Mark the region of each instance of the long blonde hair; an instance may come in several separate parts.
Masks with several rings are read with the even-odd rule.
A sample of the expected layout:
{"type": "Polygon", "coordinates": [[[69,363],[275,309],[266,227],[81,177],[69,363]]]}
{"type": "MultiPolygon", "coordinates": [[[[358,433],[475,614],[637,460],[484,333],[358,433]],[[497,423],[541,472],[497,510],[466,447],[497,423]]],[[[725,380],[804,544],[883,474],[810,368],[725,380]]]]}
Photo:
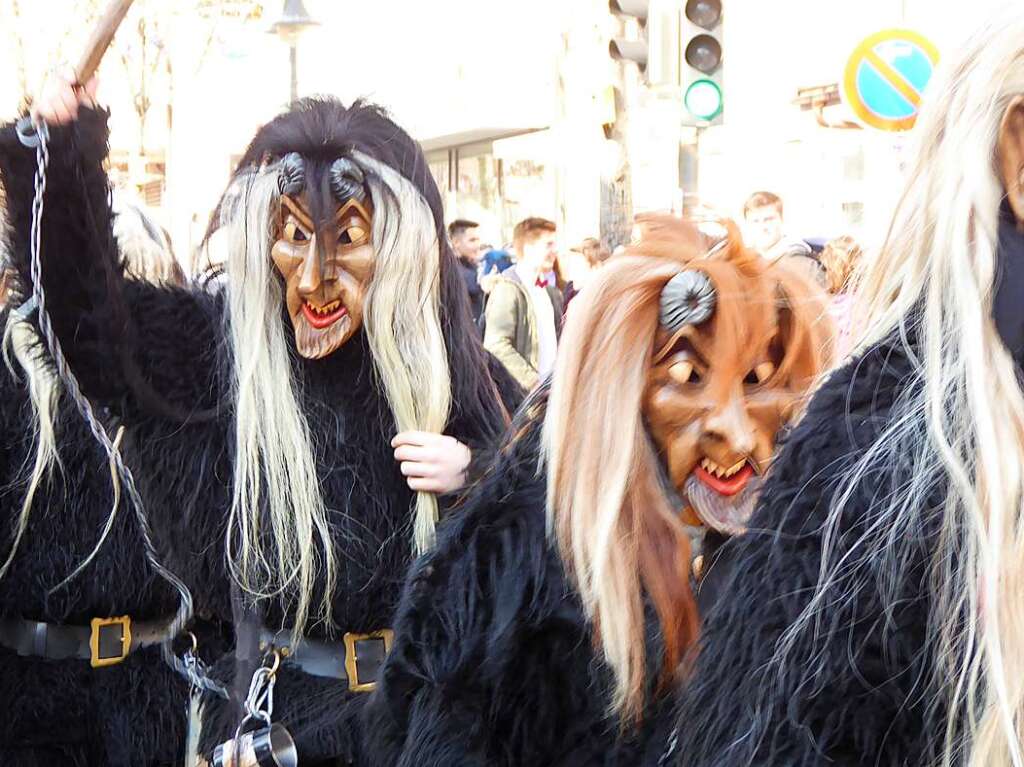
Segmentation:
{"type": "MultiPolygon", "coordinates": [[[[12,308],[7,314],[0,347],[5,365],[11,375],[17,376],[16,364],[24,380],[32,417],[31,426],[35,448],[31,457],[26,457],[23,472],[33,462],[27,473],[27,486],[14,524],[11,547],[0,567],[0,581],[5,577],[11,566],[26,532],[36,494],[48,479],[54,468],[63,469],[57,442],[57,418],[63,385],[51,364],[44,343],[32,322],[12,308]]],[[[115,195],[114,233],[128,277],[160,284],[184,285],[184,276],[164,235],[154,239],[157,226],[144,211],[115,195]]],[[[85,559],[60,583],[50,591],[55,591],[81,573],[95,558],[111,532],[120,506],[120,478],[111,464],[113,496],[112,508],[96,545],[85,559]]],[[[13,279],[11,266],[3,265],[4,278],[13,279]]],[[[115,435],[115,444],[119,445],[124,432],[121,426],[115,435]]]]}
{"type": "Polygon", "coordinates": [[[949,56],[930,87],[916,129],[917,154],[883,248],[860,278],[858,315],[865,326],[858,345],[862,349],[888,338],[902,338],[914,370],[880,437],[855,457],[841,475],[825,529],[825,550],[817,594],[785,640],[811,628],[830,609],[827,591],[841,583],[856,561],[871,561],[890,604],[895,604],[900,585],[913,575],[905,570],[912,538],[925,527],[929,494],[940,488],[945,492],[937,511],[942,525],[929,571],[935,598],[928,642],[939,660],[932,683],[940,697],[933,704],[948,723],[941,743],[933,744],[943,765],[1024,766],[1022,719],[1024,715],[1024,520],[1021,515],[1024,484],[1024,402],[1015,366],[992,321],[999,207],[1004,193],[995,165],[998,128],[1011,98],[1024,93],[1024,16],[1016,6],[975,34],[958,54],[949,56]],[[905,479],[877,502],[885,507],[871,517],[884,520],[846,552],[835,550],[840,518],[856,487],[872,472],[892,472],[897,465],[905,479]]]}
{"type": "Polygon", "coordinates": [[[229,236],[228,273],[228,316],[233,353],[233,378],[235,413],[235,452],[233,494],[227,533],[228,564],[239,585],[257,599],[279,596],[295,602],[294,635],[300,635],[310,611],[316,581],[322,574],[325,586],[316,616],[329,625],[335,569],[332,541],[314,457],[312,438],[297,399],[291,360],[293,343],[282,321],[284,289],[272,266],[270,254],[279,199],[277,167],[273,166],[256,171],[246,180],[246,190],[226,213],[229,236]]]}
{"type": "Polygon", "coordinates": [[[646,669],[642,588],[648,592],[657,609],[666,648],[665,670],[670,674],[697,637],[696,608],[689,587],[690,544],[662,486],[657,455],[643,423],[642,404],[657,326],[660,294],[668,280],[683,267],[670,259],[624,256],[610,261],[576,300],[562,335],[544,426],[543,441],[548,470],[548,526],[598,633],[601,650],[616,679],[611,708],[627,721],[641,716],[645,697],[646,669]]]}
{"type": "Polygon", "coordinates": [[[35,496],[54,466],[61,466],[57,448],[55,422],[61,388],[56,376],[41,357],[40,341],[32,325],[13,311],[9,310],[3,335],[2,354],[10,375],[16,376],[15,362],[24,377],[33,416],[31,423],[35,450],[31,457],[32,466],[28,473],[28,482],[14,526],[11,547],[0,568],[0,580],[6,575],[16,555],[27,527],[35,496]]]}
{"type": "MultiPolygon", "coordinates": [[[[389,167],[362,153],[354,152],[354,158],[373,173],[368,178],[375,209],[372,228],[375,253],[375,274],[388,277],[372,280],[367,292],[364,325],[375,363],[375,369],[399,431],[420,430],[441,433],[447,425],[452,405],[452,387],[448,356],[440,319],[440,245],[431,211],[413,184],[389,167]]],[[[413,541],[415,552],[422,553],[433,545],[438,509],[436,495],[420,491],[416,496],[413,541]]]]}

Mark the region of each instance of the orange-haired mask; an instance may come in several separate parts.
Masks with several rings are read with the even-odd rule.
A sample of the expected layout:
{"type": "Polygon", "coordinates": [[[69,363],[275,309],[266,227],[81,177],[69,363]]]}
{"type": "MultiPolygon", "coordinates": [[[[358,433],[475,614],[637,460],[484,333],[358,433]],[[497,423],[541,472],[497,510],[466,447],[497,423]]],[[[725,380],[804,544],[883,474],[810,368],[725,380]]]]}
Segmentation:
{"type": "Polygon", "coordinates": [[[296,346],[300,355],[309,359],[323,358],[339,348],[355,334],[362,324],[366,293],[373,275],[376,254],[371,243],[372,207],[362,171],[348,158],[339,158],[325,168],[309,167],[300,155],[293,153],[282,158],[280,170],[281,214],[276,237],[271,253],[276,268],[284,279],[287,309],[295,331],[296,346]],[[319,183],[309,176],[326,172],[327,184],[319,183]]]}
{"type": "Polygon", "coordinates": [[[811,382],[822,369],[829,339],[827,320],[820,321],[824,308],[818,289],[782,267],[730,260],[725,247],[720,254],[693,261],[666,284],[661,296],[659,322],[644,401],[644,415],[672,485],[682,502],[685,522],[704,525],[729,535],[742,534],[756,502],[764,473],[772,457],[779,432],[794,415],[811,382]]]}

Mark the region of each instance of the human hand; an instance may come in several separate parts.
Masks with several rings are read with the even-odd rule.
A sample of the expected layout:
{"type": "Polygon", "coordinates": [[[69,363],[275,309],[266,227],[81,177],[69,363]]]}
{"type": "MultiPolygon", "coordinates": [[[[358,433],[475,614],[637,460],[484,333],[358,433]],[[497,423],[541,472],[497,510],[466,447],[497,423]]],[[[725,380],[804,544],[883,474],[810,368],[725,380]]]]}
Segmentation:
{"type": "Polygon", "coordinates": [[[392,442],[395,460],[400,462],[401,470],[411,490],[442,494],[452,492],[463,486],[472,454],[469,448],[454,438],[446,435],[419,431],[407,431],[396,435],[392,442]]]}
{"type": "Polygon", "coordinates": [[[65,125],[77,119],[80,106],[95,107],[98,82],[94,76],[84,87],[73,84],[72,78],[65,73],[50,79],[44,88],[42,94],[35,102],[32,109],[33,118],[41,120],[52,126],[65,125]]]}

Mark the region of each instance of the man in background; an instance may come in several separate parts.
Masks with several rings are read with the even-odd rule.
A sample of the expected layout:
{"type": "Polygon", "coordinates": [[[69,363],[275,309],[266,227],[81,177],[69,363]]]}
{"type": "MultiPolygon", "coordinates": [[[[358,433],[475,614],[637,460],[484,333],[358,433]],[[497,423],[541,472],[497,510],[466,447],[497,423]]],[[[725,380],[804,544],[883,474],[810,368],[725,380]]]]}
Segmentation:
{"type": "Polygon", "coordinates": [[[476,322],[483,315],[484,295],[478,280],[478,271],[481,247],[478,223],[465,219],[456,219],[448,225],[448,235],[458,259],[460,272],[469,296],[472,314],[476,322]]]}
{"type": "Polygon", "coordinates": [[[514,247],[518,255],[517,263],[500,275],[491,291],[486,309],[485,348],[503,363],[511,375],[528,391],[553,370],[563,310],[562,297],[558,289],[548,284],[547,275],[553,270],[557,257],[557,229],[554,222],[541,218],[527,218],[515,226],[513,237],[514,247]]]}
{"type": "Polygon", "coordinates": [[[817,281],[823,284],[825,279],[822,268],[815,258],[809,245],[801,239],[787,236],[784,232],[783,201],[778,195],[765,191],[759,191],[751,195],[744,204],[745,236],[746,243],[769,261],[774,263],[784,258],[795,259],[792,264],[806,270],[817,281]]]}

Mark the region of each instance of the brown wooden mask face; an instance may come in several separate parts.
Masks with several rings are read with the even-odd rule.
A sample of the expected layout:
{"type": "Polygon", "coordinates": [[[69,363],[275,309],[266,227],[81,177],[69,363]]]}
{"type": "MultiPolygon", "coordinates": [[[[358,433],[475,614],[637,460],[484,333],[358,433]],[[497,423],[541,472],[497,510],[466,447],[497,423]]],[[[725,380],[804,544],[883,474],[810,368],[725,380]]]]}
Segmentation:
{"type": "Polygon", "coordinates": [[[368,199],[364,204],[354,198],[337,205],[335,245],[323,259],[317,246],[317,235],[304,192],[300,196],[282,195],[281,214],[276,240],[271,251],[272,258],[285,283],[287,309],[295,331],[296,348],[302,357],[312,359],[326,357],[347,342],[361,328],[367,290],[373,275],[376,254],[371,243],[372,210],[368,199]]]}
{"type": "Polygon", "coordinates": [[[820,356],[809,345],[809,335],[794,313],[788,309],[779,283],[767,276],[743,274],[730,262],[707,262],[697,269],[708,276],[718,298],[712,315],[703,322],[683,326],[674,333],[659,325],[642,410],[672,484],[685,504],[685,521],[710,527],[730,535],[743,532],[760,490],[762,477],[772,457],[778,432],[793,416],[797,406],[820,367],[820,356]]]}

